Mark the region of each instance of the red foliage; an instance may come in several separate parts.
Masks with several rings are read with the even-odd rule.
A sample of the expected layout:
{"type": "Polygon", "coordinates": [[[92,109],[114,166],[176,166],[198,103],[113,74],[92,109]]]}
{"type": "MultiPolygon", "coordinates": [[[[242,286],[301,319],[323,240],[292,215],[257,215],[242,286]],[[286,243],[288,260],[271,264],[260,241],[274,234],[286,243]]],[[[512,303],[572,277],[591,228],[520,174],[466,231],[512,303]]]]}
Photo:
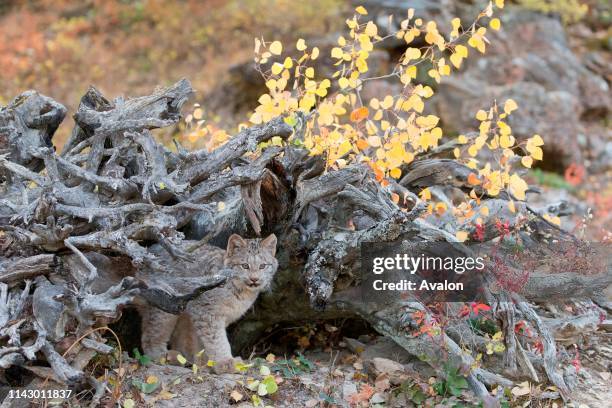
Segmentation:
{"type": "Polygon", "coordinates": [[[474,237],[477,241],[482,242],[483,242],[485,238],[485,229],[483,225],[479,223],[475,225],[475,228],[474,237]]]}
{"type": "Polygon", "coordinates": [[[582,183],[584,179],[585,175],[585,170],[584,166],[574,163],[572,163],[566,168],[564,176],[566,181],[571,185],[576,186],[582,183]]]}
{"type": "Polygon", "coordinates": [[[480,311],[487,311],[491,310],[491,307],[485,304],[481,303],[472,302],[470,305],[471,308],[473,313],[477,316],[478,316],[480,311]]]}

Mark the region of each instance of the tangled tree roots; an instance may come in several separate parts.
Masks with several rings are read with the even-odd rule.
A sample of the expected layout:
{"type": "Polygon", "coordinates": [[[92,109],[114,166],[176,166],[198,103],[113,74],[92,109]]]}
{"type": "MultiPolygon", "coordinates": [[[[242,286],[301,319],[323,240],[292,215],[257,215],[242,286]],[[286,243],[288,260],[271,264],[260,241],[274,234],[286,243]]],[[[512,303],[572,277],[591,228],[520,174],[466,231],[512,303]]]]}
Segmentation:
{"type": "MultiPolygon", "coordinates": [[[[561,275],[532,275],[520,294],[502,290],[485,294],[504,332],[505,351],[502,360],[493,358],[479,366],[471,353],[484,350],[487,341],[461,320],[432,333],[418,330],[424,324],[435,326],[439,321],[429,307],[416,299],[392,299],[383,306],[367,303],[353,292],[361,277],[359,250],[363,242],[414,241],[455,241],[455,230],[470,230],[470,226],[422,217],[425,206],[415,193],[426,187],[435,187],[440,198],[453,188],[465,188],[469,169],[454,161],[440,158],[448,151],[443,146],[426,156],[416,158],[401,181],[382,187],[365,164],[355,164],[326,173],[323,159],[291,144],[259,150],[258,146],[276,136],[285,140],[293,134],[299,139],[301,128],[294,129],[280,118],[244,130],[213,151],[186,151],[178,145],[175,153],[155,141],[150,130],[177,124],[182,106],[193,91],[188,81],[184,80],[143,98],[108,100],[93,87],[82,97],[71,136],[59,155],[51,146],[51,138],[67,112],[61,104],[32,90],[20,95],[0,111],[0,367],[22,366],[39,375],[76,388],[93,387],[96,401],[106,388],[82,370],[96,353],[112,352],[96,329],[119,318],[124,307],[141,300],[170,313],[179,313],[191,298],[226,281],[226,272],[210,278],[189,279],[172,276],[174,267],[198,267],[192,250],[204,242],[222,243],[231,232],[253,235],[272,232],[279,236],[279,271],[272,291],[261,298],[256,308],[234,328],[235,346],[245,346],[272,324],[350,316],[359,317],[444,375],[443,365],[448,360],[465,374],[473,391],[491,405],[497,403],[489,391],[492,385],[511,386],[516,379],[550,380],[564,399],[570,397],[573,370],[555,344],[555,334],[596,328],[600,309],[591,302],[581,302],[587,313],[575,321],[545,321],[530,302],[563,292],[571,284],[586,294],[598,294],[611,280],[609,264],[604,274],[593,279],[567,270],[561,275]],[[541,354],[529,349],[524,338],[513,330],[521,319],[541,338],[541,354]],[[64,338],[83,338],[67,353],[58,351],[64,338]],[[35,365],[43,358],[51,369],[35,365]],[[397,204],[390,193],[405,198],[397,204]],[[185,240],[186,233],[200,241],[185,240]]],[[[484,198],[491,211],[483,223],[485,242],[493,241],[499,234],[494,225],[501,219],[511,228],[518,222],[502,198],[484,198]]],[[[518,213],[531,214],[528,223],[531,233],[526,242],[535,245],[540,237],[568,239],[523,202],[517,204],[518,213]]]]}

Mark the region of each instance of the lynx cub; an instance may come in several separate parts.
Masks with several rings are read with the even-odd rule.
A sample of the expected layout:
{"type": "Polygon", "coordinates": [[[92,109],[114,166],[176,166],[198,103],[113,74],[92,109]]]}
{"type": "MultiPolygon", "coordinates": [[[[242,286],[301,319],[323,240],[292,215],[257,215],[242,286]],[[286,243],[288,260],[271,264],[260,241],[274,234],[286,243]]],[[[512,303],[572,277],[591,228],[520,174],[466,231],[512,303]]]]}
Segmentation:
{"type": "Polygon", "coordinates": [[[233,270],[233,275],[224,285],[205,292],[200,296],[189,303],[185,311],[179,317],[154,308],[144,308],[140,310],[142,317],[142,346],[145,354],[157,358],[166,354],[169,345],[194,361],[195,354],[204,349],[204,358],[215,361],[215,368],[217,372],[232,371],[234,361],[226,332],[226,327],[240,318],[254,303],[259,293],[263,291],[269,286],[278,266],[275,256],[277,237],[273,234],[264,239],[245,239],[235,234],[229,238],[226,250],[210,246],[201,247],[195,254],[198,259],[196,268],[185,268],[191,271],[176,271],[184,277],[194,273],[213,273],[224,267],[233,270]]]}

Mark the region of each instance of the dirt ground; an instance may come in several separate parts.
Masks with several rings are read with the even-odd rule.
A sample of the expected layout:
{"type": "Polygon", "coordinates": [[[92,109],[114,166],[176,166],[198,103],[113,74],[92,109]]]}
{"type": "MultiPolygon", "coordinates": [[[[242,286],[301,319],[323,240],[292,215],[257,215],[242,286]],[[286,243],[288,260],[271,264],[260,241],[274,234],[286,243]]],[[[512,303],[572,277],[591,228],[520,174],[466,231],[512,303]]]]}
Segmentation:
{"type": "MultiPolygon", "coordinates": [[[[252,407],[256,401],[263,407],[404,407],[429,406],[444,407],[477,406],[477,402],[470,390],[463,390],[458,397],[450,395],[442,396],[436,391],[436,384],[439,380],[425,364],[409,356],[389,340],[381,338],[361,339],[346,339],[335,349],[324,352],[305,352],[301,358],[311,364],[302,371],[294,366],[287,366],[288,370],[281,370],[285,360],[277,357],[273,360],[256,359],[246,362],[254,364],[243,373],[215,375],[206,367],[195,371],[191,368],[168,365],[151,364],[143,367],[131,362],[128,371],[132,371],[129,377],[124,381],[123,400],[130,399],[138,406],[176,407],[252,407]],[[258,393],[248,388],[253,380],[262,380],[261,365],[270,367],[279,389],[273,394],[260,397],[260,402],[251,398],[258,393]],[[147,394],[130,384],[132,378],[145,382],[149,379],[158,381],[159,385],[155,391],[147,394]],[[415,385],[420,388],[425,398],[421,402],[414,393],[415,385]]],[[[564,404],[561,400],[540,399],[534,385],[531,394],[517,396],[510,392],[505,406],[518,407],[581,407],[601,408],[609,407],[612,400],[611,376],[612,360],[611,334],[599,331],[590,337],[580,350],[580,365],[573,400],[564,404]]],[[[299,359],[288,359],[296,362],[299,368],[299,359]]]]}

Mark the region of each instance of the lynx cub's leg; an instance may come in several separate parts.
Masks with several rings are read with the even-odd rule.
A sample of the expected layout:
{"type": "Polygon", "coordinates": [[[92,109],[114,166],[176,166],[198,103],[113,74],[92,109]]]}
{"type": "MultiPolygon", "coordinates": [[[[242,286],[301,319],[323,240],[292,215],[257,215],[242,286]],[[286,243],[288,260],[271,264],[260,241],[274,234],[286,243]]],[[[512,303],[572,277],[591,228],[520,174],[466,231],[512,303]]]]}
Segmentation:
{"type": "Polygon", "coordinates": [[[227,337],[225,320],[221,318],[212,316],[207,316],[194,321],[194,324],[200,344],[204,347],[204,353],[208,359],[215,362],[214,371],[218,373],[231,372],[234,370],[234,359],[232,356],[231,347],[227,337]]]}
{"type": "Polygon", "coordinates": [[[142,318],[142,332],[141,341],[143,350],[145,354],[155,359],[165,356],[167,350],[168,344],[177,322],[179,316],[164,312],[156,308],[150,307],[142,309],[140,313],[142,318]]]}

